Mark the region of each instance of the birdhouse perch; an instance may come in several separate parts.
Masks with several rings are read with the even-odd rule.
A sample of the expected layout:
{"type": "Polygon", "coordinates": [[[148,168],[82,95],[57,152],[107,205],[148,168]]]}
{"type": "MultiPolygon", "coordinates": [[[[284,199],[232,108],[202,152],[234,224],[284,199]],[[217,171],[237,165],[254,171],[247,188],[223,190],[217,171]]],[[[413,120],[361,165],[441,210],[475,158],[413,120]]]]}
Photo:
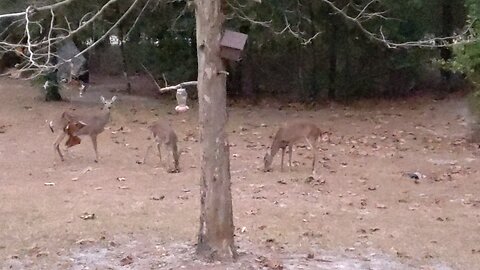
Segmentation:
{"type": "Polygon", "coordinates": [[[242,33],[236,32],[229,30],[225,30],[222,37],[220,45],[221,45],[221,49],[220,54],[222,58],[235,61],[239,61],[248,37],[247,35],[242,33]]]}

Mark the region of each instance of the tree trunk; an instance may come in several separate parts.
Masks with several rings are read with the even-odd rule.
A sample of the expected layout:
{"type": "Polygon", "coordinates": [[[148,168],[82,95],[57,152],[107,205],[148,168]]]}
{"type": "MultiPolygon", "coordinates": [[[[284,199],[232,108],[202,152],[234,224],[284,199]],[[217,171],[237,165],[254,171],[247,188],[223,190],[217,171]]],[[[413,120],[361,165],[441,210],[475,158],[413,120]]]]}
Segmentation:
{"type": "Polygon", "coordinates": [[[240,63],[241,73],[240,83],[242,96],[252,101],[255,97],[253,79],[254,81],[253,69],[252,60],[250,56],[246,55],[242,62],[240,63]]]}
{"type": "MultiPolygon", "coordinates": [[[[58,77],[58,69],[56,68],[52,70],[48,70],[46,74],[44,76],[45,82],[46,80],[45,89],[46,90],[45,97],[45,101],[61,101],[62,97],[59,92],[58,77]]],[[[57,46],[56,44],[52,44],[51,51],[52,55],[50,59],[50,64],[55,65],[58,63],[58,59],[56,58],[57,46]]],[[[54,30],[52,33],[52,38],[56,37],[54,30]]],[[[56,21],[56,18],[54,18],[54,21],[56,21]]]]}
{"type": "MultiPolygon", "coordinates": [[[[318,53],[318,47],[315,40],[313,39],[310,44],[310,55],[312,62],[311,71],[309,81],[310,79],[310,92],[309,99],[314,101],[317,97],[319,92],[318,81],[317,76],[321,73],[319,72],[318,53]]],[[[310,13],[309,11],[310,21],[311,19],[310,28],[310,36],[315,36],[317,32],[317,29],[315,25],[316,18],[315,15],[316,9],[314,1],[311,1],[309,7],[310,13]]]]}
{"type": "Polygon", "coordinates": [[[59,90],[57,76],[57,69],[54,70],[50,71],[44,76],[44,77],[47,82],[45,90],[46,90],[45,99],[45,101],[61,101],[62,99],[61,94],[60,96],[59,90]]]}
{"type": "Polygon", "coordinates": [[[334,100],[336,97],[336,86],[337,64],[337,34],[338,30],[337,25],[337,21],[335,18],[336,15],[332,15],[328,24],[329,32],[330,32],[328,52],[329,58],[329,65],[328,78],[329,82],[328,93],[328,98],[334,100]]]}
{"type": "MultiPolygon", "coordinates": [[[[121,22],[118,28],[118,34],[120,51],[122,59],[122,70],[126,83],[126,92],[131,95],[131,84],[130,79],[128,75],[128,68],[126,59],[126,55],[124,46],[125,40],[124,41],[125,28],[121,22]]],[[[123,14],[120,10],[119,4],[117,4],[116,8],[118,14],[123,14]]]]}
{"type": "Polygon", "coordinates": [[[123,28],[119,28],[119,34],[120,46],[119,44],[122,60],[122,69],[123,75],[125,79],[126,83],[126,90],[128,94],[131,94],[131,84],[130,79],[128,75],[128,69],[126,60],[126,56],[124,46],[124,42],[123,38],[124,38],[123,28]]]}
{"type": "MultiPolygon", "coordinates": [[[[453,16],[452,5],[451,0],[443,0],[442,5],[442,14],[441,18],[442,24],[441,22],[442,28],[441,33],[444,37],[452,35],[454,26],[453,23],[453,16]]],[[[447,69],[442,69],[440,70],[445,86],[446,84],[446,91],[449,92],[451,91],[451,71],[447,69]]],[[[452,56],[452,52],[450,48],[444,47],[440,49],[440,54],[443,60],[447,62],[447,61],[451,60],[452,56]]]]}
{"type": "Polygon", "coordinates": [[[226,99],[226,76],[223,72],[226,66],[220,56],[220,42],[224,17],[221,0],[212,0],[208,1],[196,0],[196,18],[198,69],[199,116],[201,152],[201,181],[200,198],[201,206],[200,225],[198,237],[197,254],[208,260],[229,260],[236,257],[236,252],[234,244],[234,234],[230,174],[229,146],[225,128],[227,122],[226,99]]]}

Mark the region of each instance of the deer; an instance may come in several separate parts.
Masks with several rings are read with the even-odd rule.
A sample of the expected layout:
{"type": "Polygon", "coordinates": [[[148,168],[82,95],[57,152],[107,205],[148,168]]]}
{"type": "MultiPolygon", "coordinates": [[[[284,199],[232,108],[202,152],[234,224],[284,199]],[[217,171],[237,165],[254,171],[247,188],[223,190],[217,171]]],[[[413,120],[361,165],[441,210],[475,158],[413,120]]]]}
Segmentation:
{"type": "Polygon", "coordinates": [[[268,150],[264,158],[264,172],[268,172],[272,171],[271,165],[274,157],[281,148],[281,171],[283,172],[284,155],[287,146],[289,150],[289,167],[291,171],[292,166],[291,162],[292,156],[292,148],[295,143],[302,140],[305,140],[308,146],[312,149],[313,155],[312,170],[312,174],[315,175],[316,149],[316,145],[317,141],[323,134],[319,127],[315,124],[308,120],[295,120],[285,124],[279,128],[275,135],[269,153],[268,150]]]}
{"type": "Polygon", "coordinates": [[[157,120],[151,124],[148,128],[151,132],[153,136],[153,142],[149,145],[147,149],[142,163],[145,165],[148,154],[152,147],[156,144],[158,151],[158,155],[162,164],[161,146],[163,146],[167,149],[171,149],[174,162],[174,169],[168,172],[179,172],[179,155],[177,145],[178,139],[176,134],[172,127],[169,124],[162,120],[157,120]]]}
{"type": "MultiPolygon", "coordinates": [[[[102,111],[96,113],[91,115],[86,115],[65,111],[62,114],[57,123],[62,132],[56,139],[54,143],[54,152],[57,152],[63,162],[64,158],[60,150],[59,146],[66,135],[69,135],[69,139],[67,142],[67,147],[69,147],[78,144],[80,141],[75,138],[78,136],[89,136],[91,139],[95,153],[95,162],[99,162],[99,157],[97,147],[97,136],[104,131],[106,125],[110,119],[110,110],[117,97],[113,96],[110,100],[106,100],[102,95],[100,98],[103,105],[102,111]],[[72,124],[76,125],[73,129],[69,126],[72,124]]],[[[52,121],[50,121],[49,124],[52,134],[55,129],[52,121]]]]}

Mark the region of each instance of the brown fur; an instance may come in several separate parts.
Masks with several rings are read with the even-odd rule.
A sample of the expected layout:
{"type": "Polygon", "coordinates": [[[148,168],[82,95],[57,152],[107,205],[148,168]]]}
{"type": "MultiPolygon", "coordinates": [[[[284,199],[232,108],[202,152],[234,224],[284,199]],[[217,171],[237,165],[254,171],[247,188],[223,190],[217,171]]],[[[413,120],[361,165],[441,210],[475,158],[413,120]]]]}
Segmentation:
{"type": "Polygon", "coordinates": [[[68,148],[77,145],[81,143],[81,141],[80,137],[76,136],[76,133],[82,128],[86,126],[87,125],[79,121],[69,121],[69,122],[63,131],[68,134],[68,138],[65,144],[68,148]]]}
{"type": "Polygon", "coordinates": [[[162,161],[161,151],[161,147],[163,144],[166,148],[170,148],[172,152],[174,163],[174,172],[179,172],[179,155],[177,145],[178,139],[176,134],[172,127],[167,123],[161,120],[158,120],[148,127],[152,133],[154,138],[152,144],[147,148],[143,162],[145,163],[149,151],[155,144],[157,145],[158,153],[161,163],[162,161]]]}
{"type": "Polygon", "coordinates": [[[274,157],[280,149],[282,150],[281,163],[281,169],[283,172],[283,163],[285,151],[288,146],[289,149],[289,166],[291,170],[292,147],[295,143],[302,140],[306,141],[308,145],[312,148],[313,154],[312,173],[315,173],[316,151],[316,144],[319,137],[322,136],[322,132],[319,127],[310,120],[294,120],[283,125],[276,133],[269,154],[268,151],[264,158],[264,171],[271,171],[271,165],[274,157]]]}
{"type": "MultiPolygon", "coordinates": [[[[105,126],[109,122],[110,118],[110,110],[114,101],[116,100],[116,95],[110,100],[106,100],[101,96],[101,100],[104,106],[101,112],[93,114],[87,115],[82,115],[71,112],[63,112],[60,118],[57,122],[57,126],[62,129],[62,133],[59,135],[54,143],[54,149],[59,155],[62,162],[64,159],[59,147],[60,143],[67,134],[66,130],[65,130],[69,123],[80,122],[84,124],[85,126],[76,130],[75,132],[75,136],[90,136],[95,153],[95,162],[98,162],[99,158],[97,148],[97,136],[104,131],[105,126]]],[[[70,142],[70,144],[73,144],[80,141],[74,138],[70,142]]],[[[54,130],[52,122],[50,122],[50,127],[52,131],[54,130]]]]}

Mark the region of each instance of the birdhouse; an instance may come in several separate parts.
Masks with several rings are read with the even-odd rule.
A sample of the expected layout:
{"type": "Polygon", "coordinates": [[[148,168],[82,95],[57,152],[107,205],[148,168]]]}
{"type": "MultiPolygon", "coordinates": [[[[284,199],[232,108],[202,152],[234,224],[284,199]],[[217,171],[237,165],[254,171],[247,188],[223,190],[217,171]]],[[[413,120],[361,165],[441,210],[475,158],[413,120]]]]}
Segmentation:
{"type": "Polygon", "coordinates": [[[240,61],[242,53],[248,36],[245,34],[229,30],[225,30],[222,37],[220,44],[221,48],[220,54],[222,58],[235,61],[240,61]]]}

